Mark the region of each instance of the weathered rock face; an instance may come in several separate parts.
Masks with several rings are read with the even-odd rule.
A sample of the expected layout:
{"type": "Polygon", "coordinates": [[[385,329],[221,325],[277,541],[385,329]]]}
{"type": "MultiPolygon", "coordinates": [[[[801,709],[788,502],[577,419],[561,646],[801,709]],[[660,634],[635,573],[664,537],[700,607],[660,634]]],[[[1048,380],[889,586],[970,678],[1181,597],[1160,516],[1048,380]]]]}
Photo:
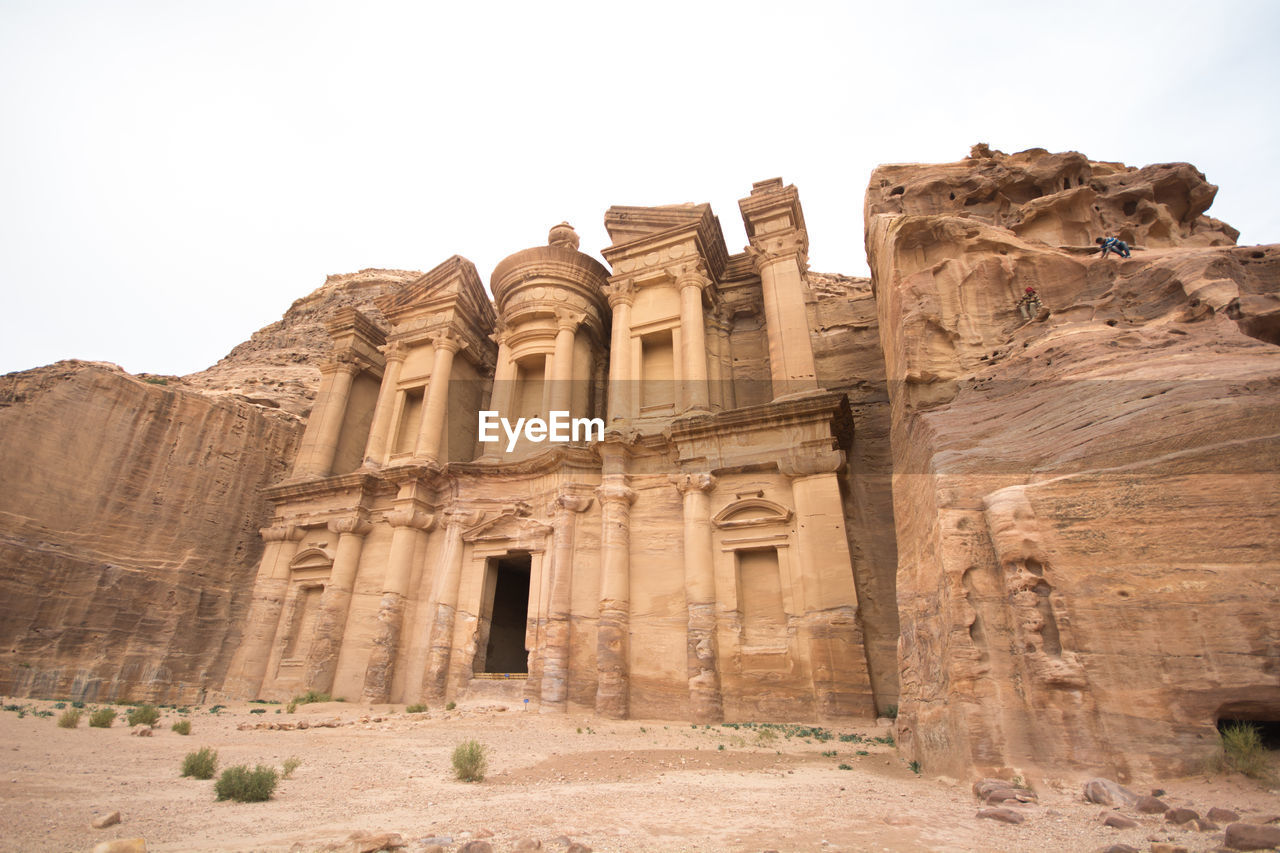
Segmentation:
{"type": "Polygon", "coordinates": [[[369,270],[333,277],[209,370],[186,377],[131,377],[112,364],[68,362],[4,376],[0,386],[0,591],[0,694],[191,702],[221,683],[240,636],[263,543],[258,531],[271,519],[261,489],[282,478],[291,466],[319,380],[318,366],[330,348],[325,323],[346,307],[357,306],[382,323],[374,301],[418,276],[410,272],[369,270]]]}
{"type": "Polygon", "coordinates": [[[311,411],[320,381],[319,364],[328,357],[331,344],[324,325],[342,308],[356,308],[385,329],[387,325],[376,305],[377,299],[418,278],[421,273],[396,270],[366,269],[357,273],[328,276],[324,285],[305,297],[296,300],[280,320],[259,330],[211,368],[181,378],[182,385],[213,395],[229,395],[263,406],[280,409],[304,417],[311,411]]]}
{"type": "Polygon", "coordinates": [[[93,700],[193,701],[220,683],[246,607],[255,564],[262,549],[258,528],[266,514],[261,489],[283,473],[302,430],[294,417],[240,402],[218,400],[137,380],[112,365],[65,362],[0,378],[0,573],[0,694],[56,696],[93,700]]]}
{"type": "Polygon", "coordinates": [[[934,166],[889,166],[874,172],[866,198],[867,237],[891,399],[900,636],[900,740],[906,756],[935,772],[1028,771],[1047,765],[1098,769],[1123,779],[1143,770],[1190,771],[1214,747],[1217,718],[1280,719],[1276,666],[1280,509],[1280,338],[1280,247],[1234,248],[1234,230],[1203,215],[1216,190],[1186,163],[1135,169],[1037,150],[1009,156],[979,148],[964,162],[934,166]],[[1089,254],[1095,237],[1115,233],[1137,244],[1129,260],[1089,254]],[[1026,287],[1034,287],[1050,315],[1027,323],[1016,306],[1026,287]]]}

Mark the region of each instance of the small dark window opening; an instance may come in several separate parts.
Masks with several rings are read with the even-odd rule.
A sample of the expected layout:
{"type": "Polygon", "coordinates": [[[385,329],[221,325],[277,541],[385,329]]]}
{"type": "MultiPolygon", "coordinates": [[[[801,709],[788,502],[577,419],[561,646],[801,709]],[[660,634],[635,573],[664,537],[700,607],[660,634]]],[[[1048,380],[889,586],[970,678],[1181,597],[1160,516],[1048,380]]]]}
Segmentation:
{"type": "Polygon", "coordinates": [[[891,196],[896,195],[900,195],[904,194],[905,190],[905,186],[899,186],[892,189],[890,193],[891,196]]]}

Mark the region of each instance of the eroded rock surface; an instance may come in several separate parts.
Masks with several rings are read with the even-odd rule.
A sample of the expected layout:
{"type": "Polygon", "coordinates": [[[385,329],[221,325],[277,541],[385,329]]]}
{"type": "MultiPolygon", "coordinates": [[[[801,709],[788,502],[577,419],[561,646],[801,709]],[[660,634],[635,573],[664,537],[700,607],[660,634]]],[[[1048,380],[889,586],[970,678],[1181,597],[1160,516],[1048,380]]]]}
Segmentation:
{"type": "Polygon", "coordinates": [[[1236,716],[1276,719],[1280,698],[1273,674],[1278,592],[1269,579],[1280,565],[1274,530],[1280,529],[1280,359],[1276,333],[1280,304],[1280,247],[1235,247],[1233,229],[1204,215],[1216,189],[1187,163],[1134,168],[1037,150],[1007,156],[981,147],[959,163],[883,167],[873,174],[866,198],[867,238],[892,402],[902,703],[897,725],[905,756],[936,772],[1020,772],[1046,764],[1094,769],[1124,781],[1137,771],[1191,771],[1216,744],[1215,720],[1236,716]],[[1132,259],[1099,258],[1093,240],[1114,233],[1135,244],[1132,259]],[[1036,288],[1049,316],[1026,322],[1015,306],[1027,286],[1036,288]]]}

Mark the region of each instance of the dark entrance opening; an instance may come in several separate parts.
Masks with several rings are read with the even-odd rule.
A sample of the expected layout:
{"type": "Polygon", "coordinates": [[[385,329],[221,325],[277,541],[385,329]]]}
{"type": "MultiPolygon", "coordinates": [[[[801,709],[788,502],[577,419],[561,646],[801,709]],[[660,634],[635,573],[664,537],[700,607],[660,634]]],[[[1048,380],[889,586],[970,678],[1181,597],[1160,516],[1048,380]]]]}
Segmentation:
{"type": "Polygon", "coordinates": [[[1247,717],[1234,718],[1220,717],[1217,722],[1218,732],[1224,732],[1228,727],[1243,724],[1251,726],[1257,730],[1264,748],[1270,750],[1280,750],[1280,721],[1272,719],[1263,719],[1247,717]]]}
{"type": "Polygon", "coordinates": [[[525,642],[530,586],[531,556],[525,552],[490,559],[489,597],[489,628],[482,673],[528,673],[528,653],[525,642]]]}

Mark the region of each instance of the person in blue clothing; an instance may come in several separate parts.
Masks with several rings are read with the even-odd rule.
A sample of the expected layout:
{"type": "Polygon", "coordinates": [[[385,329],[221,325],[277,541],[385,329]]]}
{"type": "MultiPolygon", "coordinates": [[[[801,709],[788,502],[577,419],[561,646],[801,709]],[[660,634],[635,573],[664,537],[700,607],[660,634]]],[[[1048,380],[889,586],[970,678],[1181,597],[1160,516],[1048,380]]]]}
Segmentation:
{"type": "Polygon", "coordinates": [[[1101,257],[1106,257],[1109,252],[1114,252],[1121,257],[1126,258],[1130,258],[1130,250],[1127,244],[1123,241],[1115,237],[1110,237],[1104,238],[1100,237],[1095,240],[1101,247],[1101,257]]]}

